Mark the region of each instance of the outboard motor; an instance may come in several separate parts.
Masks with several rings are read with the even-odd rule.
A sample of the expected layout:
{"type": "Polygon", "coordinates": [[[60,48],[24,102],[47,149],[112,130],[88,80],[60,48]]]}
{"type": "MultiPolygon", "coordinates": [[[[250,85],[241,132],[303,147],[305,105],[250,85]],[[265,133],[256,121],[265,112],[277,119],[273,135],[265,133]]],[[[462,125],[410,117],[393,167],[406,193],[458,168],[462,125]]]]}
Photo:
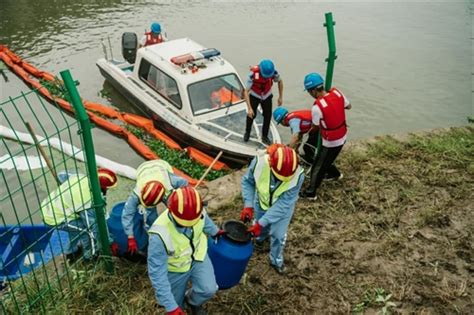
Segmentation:
{"type": "Polygon", "coordinates": [[[131,64],[134,64],[136,59],[136,55],[138,44],[137,36],[135,33],[131,32],[124,32],[122,36],[122,54],[125,60],[131,64]]]}

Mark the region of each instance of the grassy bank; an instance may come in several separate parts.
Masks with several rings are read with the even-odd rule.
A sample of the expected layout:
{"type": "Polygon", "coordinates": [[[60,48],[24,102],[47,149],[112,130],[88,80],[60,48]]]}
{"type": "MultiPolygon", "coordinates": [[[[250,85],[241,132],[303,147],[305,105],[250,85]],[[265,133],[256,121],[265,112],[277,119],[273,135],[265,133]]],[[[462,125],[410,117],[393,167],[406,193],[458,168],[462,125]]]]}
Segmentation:
{"type": "MultiPolygon", "coordinates": [[[[472,313],[474,309],[473,297],[474,209],[474,128],[467,127],[417,136],[411,136],[402,142],[391,137],[382,137],[370,142],[345,147],[337,163],[345,177],[340,182],[323,182],[317,202],[299,201],[289,232],[285,256],[288,272],[285,276],[280,276],[268,266],[267,250],[255,253],[240,286],[219,293],[207,306],[210,313],[370,313],[379,312],[432,314],[472,313]]],[[[64,290],[44,299],[48,309],[56,313],[102,312],[107,313],[152,313],[157,311],[154,294],[148,279],[145,266],[116,260],[116,273],[111,275],[94,270],[82,275],[76,287],[64,290]]],[[[240,198],[231,205],[210,214],[217,222],[237,217],[242,204],[240,198]]]]}

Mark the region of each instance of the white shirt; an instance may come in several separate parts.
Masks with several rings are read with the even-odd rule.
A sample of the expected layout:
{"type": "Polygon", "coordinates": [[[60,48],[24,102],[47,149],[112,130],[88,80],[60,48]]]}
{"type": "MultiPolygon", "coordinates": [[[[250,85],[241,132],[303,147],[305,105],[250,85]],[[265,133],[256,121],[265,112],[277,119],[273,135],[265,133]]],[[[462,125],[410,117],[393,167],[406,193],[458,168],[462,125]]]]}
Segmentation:
{"type": "MultiPolygon", "coordinates": [[[[342,138],[335,140],[333,140],[329,141],[323,138],[322,139],[322,145],[329,148],[336,147],[343,145],[346,141],[347,133],[342,138]]],[[[312,121],[314,125],[319,126],[320,119],[324,118],[322,113],[320,109],[317,105],[313,105],[312,108],[312,121]]],[[[346,98],[344,94],[338,90],[338,91],[342,96],[344,100],[344,107],[346,108],[348,107],[350,103],[348,99],[346,98]]]]}

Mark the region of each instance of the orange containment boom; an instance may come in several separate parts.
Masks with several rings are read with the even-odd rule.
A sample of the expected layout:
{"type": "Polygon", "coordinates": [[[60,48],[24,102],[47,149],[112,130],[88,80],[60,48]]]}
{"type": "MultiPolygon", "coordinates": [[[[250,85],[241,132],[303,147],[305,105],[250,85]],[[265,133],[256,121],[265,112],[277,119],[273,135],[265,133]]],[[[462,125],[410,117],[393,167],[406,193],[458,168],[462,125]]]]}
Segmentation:
{"type": "MultiPolygon", "coordinates": [[[[92,122],[98,126],[116,135],[126,139],[130,146],[147,159],[155,159],[160,158],[139,139],[125,128],[107,120],[93,113],[98,113],[110,119],[116,119],[143,129],[147,131],[150,135],[166,144],[170,149],[183,150],[181,146],[166,134],[155,128],[152,120],[144,117],[128,113],[123,113],[104,105],[83,100],[84,105],[92,122]]],[[[55,103],[63,109],[73,114],[73,108],[71,104],[65,100],[51,95],[47,88],[41,85],[41,83],[29,76],[31,75],[39,79],[43,79],[49,81],[56,81],[55,76],[47,72],[41,71],[12,52],[5,45],[0,45],[0,59],[28,84],[50,101],[55,103]]],[[[205,166],[211,165],[213,158],[193,147],[189,147],[185,150],[192,159],[205,166]]],[[[188,180],[190,184],[195,185],[197,181],[179,170],[175,169],[176,173],[188,180]]],[[[212,168],[216,170],[230,169],[225,163],[217,162],[212,168]]]]}

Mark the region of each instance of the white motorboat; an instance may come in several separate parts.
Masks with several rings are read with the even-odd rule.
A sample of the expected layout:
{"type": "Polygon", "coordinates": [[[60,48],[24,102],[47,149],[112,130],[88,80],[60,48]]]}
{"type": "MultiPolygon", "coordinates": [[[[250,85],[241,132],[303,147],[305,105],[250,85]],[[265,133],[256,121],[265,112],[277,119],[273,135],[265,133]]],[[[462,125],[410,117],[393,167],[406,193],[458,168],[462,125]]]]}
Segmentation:
{"type": "MultiPolygon", "coordinates": [[[[261,142],[261,125],[263,121],[262,114],[257,114],[249,142],[243,142],[246,119],[246,104],[243,98],[243,84],[234,67],[220,55],[219,51],[213,48],[208,49],[188,38],[171,40],[158,44],[136,49],[136,35],[131,42],[126,38],[129,33],[125,33],[122,40],[124,61],[105,58],[98,60],[97,64],[103,76],[122,94],[143,113],[153,119],[156,127],[162,130],[183,146],[193,146],[214,157],[223,150],[222,160],[232,166],[239,166],[245,164],[254,156],[265,150],[266,145],[261,142]],[[127,45],[132,47],[127,50],[127,45]]],[[[277,143],[281,141],[276,126],[271,122],[269,136],[272,142],[277,143]]]]}

